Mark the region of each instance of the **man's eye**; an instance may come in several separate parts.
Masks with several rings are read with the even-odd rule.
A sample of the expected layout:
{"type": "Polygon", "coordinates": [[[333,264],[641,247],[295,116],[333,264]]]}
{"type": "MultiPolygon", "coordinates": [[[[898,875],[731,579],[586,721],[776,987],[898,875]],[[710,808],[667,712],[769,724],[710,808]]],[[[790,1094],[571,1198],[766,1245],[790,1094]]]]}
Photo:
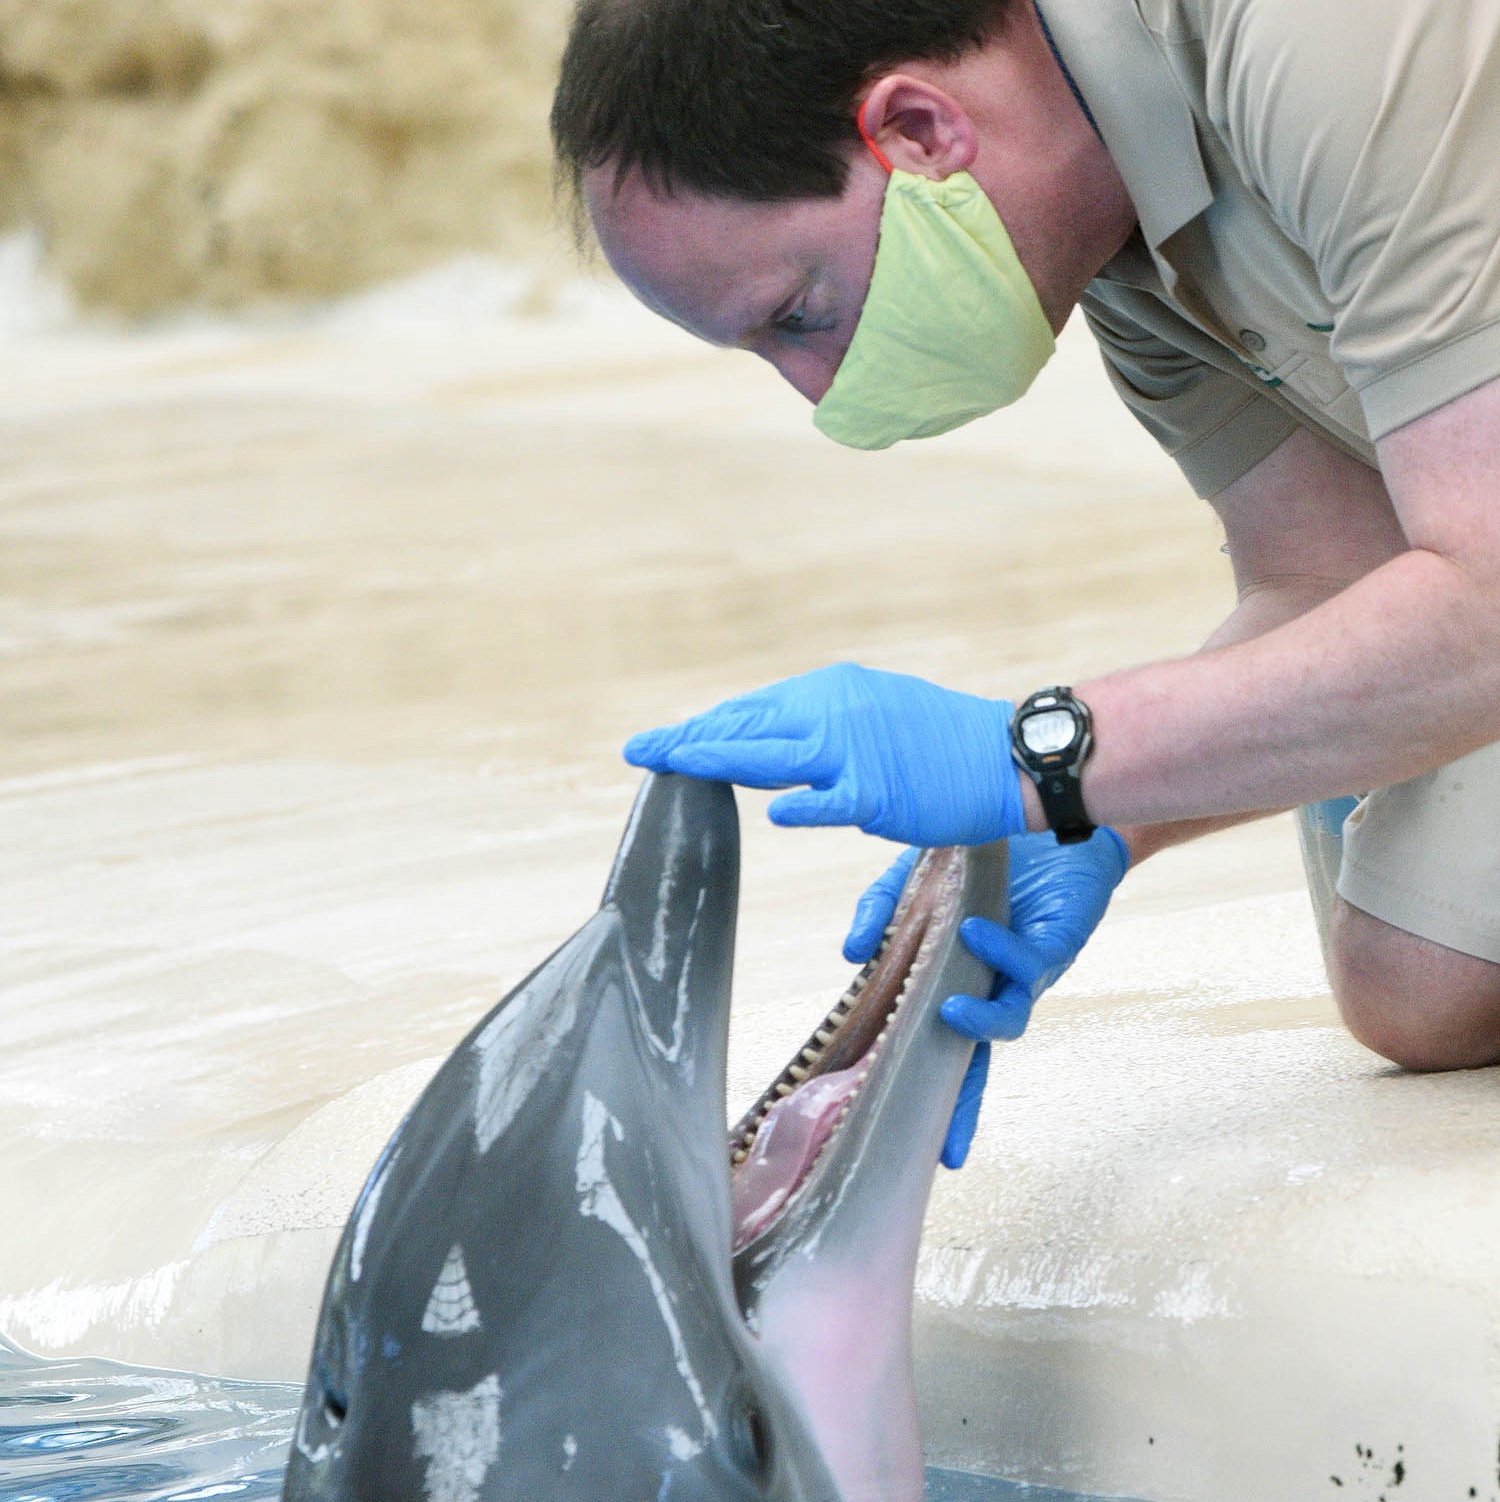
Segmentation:
{"type": "Polygon", "coordinates": [[[812,314],[805,304],[799,304],[773,319],[773,326],[778,333],[794,337],[827,331],[836,326],[836,319],[825,312],[812,314]]]}

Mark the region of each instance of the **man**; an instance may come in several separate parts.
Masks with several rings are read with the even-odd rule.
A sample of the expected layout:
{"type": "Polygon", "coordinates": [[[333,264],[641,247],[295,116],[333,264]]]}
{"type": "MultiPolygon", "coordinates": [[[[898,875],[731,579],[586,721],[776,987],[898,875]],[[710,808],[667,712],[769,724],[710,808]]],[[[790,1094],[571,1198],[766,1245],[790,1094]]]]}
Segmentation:
{"type": "MultiPolygon", "coordinates": [[[[1500,9],[1482,0],[1088,0],[1000,0],[581,0],[553,108],[554,142],[611,264],[644,303],[701,337],[760,353],[815,404],[815,422],[837,440],[871,448],[952,427],[1021,395],[1074,305],[1082,305],[1118,391],[1221,516],[1238,585],[1238,607],[1202,651],[1010,705],[845,665],[789,680],[630,743],[638,764],[792,790],[771,806],[778,823],[844,823],[919,845],[1056,831],[1016,841],[1034,890],[1015,903],[1018,934],[983,925],[971,942],[1014,983],[997,1001],[951,1002],[947,1017],[975,1037],[1015,1035],[1032,995],[1077,953],[1127,862],[1096,825],[1118,827],[1132,858],[1249,816],[1302,805],[1315,900],[1320,849],[1339,870],[1321,917],[1330,983],[1352,1033],[1390,1059],[1419,1070],[1473,1067],[1500,1061],[1500,618],[1500,9]],[[1329,800],[1369,791],[1343,830],[1329,800]]],[[[876,891],[862,907],[852,948],[867,948],[888,906],[876,891]]],[[[949,1145],[961,1159],[973,1109],[949,1145]]]]}

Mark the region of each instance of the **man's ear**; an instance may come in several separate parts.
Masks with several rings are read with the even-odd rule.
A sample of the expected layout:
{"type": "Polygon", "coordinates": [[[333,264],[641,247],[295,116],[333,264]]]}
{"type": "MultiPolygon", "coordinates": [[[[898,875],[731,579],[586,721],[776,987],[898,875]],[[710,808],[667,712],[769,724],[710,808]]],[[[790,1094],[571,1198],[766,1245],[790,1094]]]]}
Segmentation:
{"type": "Polygon", "coordinates": [[[894,168],[938,180],[967,169],[977,155],[978,141],[974,123],[953,97],[934,85],[904,73],[885,74],[870,88],[861,105],[864,129],[894,168]]]}

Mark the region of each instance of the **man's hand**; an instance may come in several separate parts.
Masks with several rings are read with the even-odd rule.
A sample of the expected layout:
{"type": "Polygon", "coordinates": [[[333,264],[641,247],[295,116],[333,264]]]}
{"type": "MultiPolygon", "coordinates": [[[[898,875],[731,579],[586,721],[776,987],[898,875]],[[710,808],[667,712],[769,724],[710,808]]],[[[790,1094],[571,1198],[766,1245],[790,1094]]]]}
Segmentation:
{"type": "MultiPolygon", "coordinates": [[[[1009,928],[982,917],[967,918],[959,933],[968,950],[997,972],[997,985],[991,998],[956,995],[943,1002],[939,1014],[950,1027],[977,1044],[962,1084],[941,1155],[944,1166],[957,1169],[965,1162],[975,1130],[988,1070],[991,1041],[1018,1039],[1027,1025],[1034,1000],[1068,968],[1103,917],[1111,895],[1126,871],[1130,859],[1123,839],[1113,829],[1101,828],[1087,842],[1060,846],[1051,832],[1012,838],[1009,844],[1009,928]]],[[[861,896],[844,948],[844,958],[858,964],[870,959],[877,950],[918,852],[909,849],[861,896]]]]}
{"type": "Polygon", "coordinates": [[[771,802],[772,821],[789,826],[849,824],[885,838],[920,846],[974,845],[1025,831],[1019,776],[1009,753],[1012,705],[945,689],[918,678],[841,664],[789,679],[728,701],[681,724],[636,735],[625,745],[625,758],[635,766],[763,788],[799,788],[771,802]]]}

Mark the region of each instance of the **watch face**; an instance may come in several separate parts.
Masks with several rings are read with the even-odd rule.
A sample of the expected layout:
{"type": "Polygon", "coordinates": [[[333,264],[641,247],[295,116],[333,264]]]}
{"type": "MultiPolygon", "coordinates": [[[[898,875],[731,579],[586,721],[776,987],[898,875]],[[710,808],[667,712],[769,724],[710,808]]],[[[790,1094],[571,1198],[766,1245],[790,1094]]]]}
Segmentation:
{"type": "Polygon", "coordinates": [[[1020,735],[1026,747],[1034,753],[1044,755],[1063,750],[1073,741],[1075,734],[1075,722],[1072,713],[1058,708],[1029,715],[1019,724],[1020,735]]]}

